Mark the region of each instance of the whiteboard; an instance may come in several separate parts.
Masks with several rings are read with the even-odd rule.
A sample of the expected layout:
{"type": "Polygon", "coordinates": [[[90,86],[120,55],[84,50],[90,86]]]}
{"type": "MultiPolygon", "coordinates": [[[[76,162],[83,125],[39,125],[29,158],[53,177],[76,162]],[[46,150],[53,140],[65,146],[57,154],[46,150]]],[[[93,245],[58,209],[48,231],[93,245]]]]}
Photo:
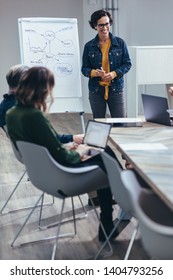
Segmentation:
{"type": "Polygon", "coordinates": [[[82,91],[81,86],[80,56],[78,32],[77,19],[73,18],[19,18],[18,21],[21,62],[21,63],[30,66],[28,67],[37,66],[44,66],[50,69],[54,73],[55,79],[55,86],[53,92],[55,100],[49,112],[79,112],[83,111],[82,91]]]}

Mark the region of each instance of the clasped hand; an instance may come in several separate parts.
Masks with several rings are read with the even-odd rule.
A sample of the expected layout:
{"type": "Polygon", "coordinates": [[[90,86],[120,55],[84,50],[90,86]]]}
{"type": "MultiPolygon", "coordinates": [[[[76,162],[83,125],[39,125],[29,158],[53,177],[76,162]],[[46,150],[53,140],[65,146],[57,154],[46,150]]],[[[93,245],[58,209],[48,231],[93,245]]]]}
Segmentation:
{"type": "Polygon", "coordinates": [[[68,143],[64,144],[64,147],[69,150],[76,150],[79,145],[83,143],[84,135],[85,134],[77,134],[73,135],[73,141],[68,143]]]}
{"type": "Polygon", "coordinates": [[[105,80],[105,82],[110,81],[115,78],[114,72],[112,72],[106,73],[104,70],[100,69],[96,69],[95,72],[95,76],[97,77],[101,77],[101,79],[104,83],[105,80]]]}

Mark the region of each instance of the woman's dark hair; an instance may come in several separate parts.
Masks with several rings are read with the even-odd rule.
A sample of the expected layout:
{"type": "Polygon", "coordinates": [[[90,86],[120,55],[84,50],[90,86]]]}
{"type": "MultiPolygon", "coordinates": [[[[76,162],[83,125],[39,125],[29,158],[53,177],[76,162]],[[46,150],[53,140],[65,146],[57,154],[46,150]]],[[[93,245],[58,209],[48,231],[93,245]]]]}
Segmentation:
{"type": "Polygon", "coordinates": [[[19,87],[17,88],[16,95],[16,100],[26,106],[31,106],[39,109],[43,109],[45,112],[47,108],[46,99],[49,95],[52,100],[52,90],[54,86],[55,82],[53,73],[47,68],[46,67],[42,67],[36,66],[37,67],[32,67],[24,73],[20,81],[19,87]]]}
{"type": "Polygon", "coordinates": [[[91,20],[90,18],[89,23],[92,29],[96,29],[95,28],[97,25],[98,20],[103,17],[108,15],[110,24],[111,26],[113,21],[111,15],[107,10],[106,12],[103,8],[102,10],[95,11],[91,16],[91,20]]]}

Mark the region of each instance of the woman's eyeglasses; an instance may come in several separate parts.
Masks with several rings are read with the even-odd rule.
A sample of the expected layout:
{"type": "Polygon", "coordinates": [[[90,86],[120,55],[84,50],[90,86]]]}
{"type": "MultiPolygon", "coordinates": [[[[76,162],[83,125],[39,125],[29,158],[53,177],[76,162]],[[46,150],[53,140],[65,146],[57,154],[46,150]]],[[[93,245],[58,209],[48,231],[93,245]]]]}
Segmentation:
{"type": "Polygon", "coordinates": [[[105,27],[109,27],[110,26],[110,22],[108,22],[104,24],[98,24],[97,26],[101,29],[103,29],[105,27]]]}

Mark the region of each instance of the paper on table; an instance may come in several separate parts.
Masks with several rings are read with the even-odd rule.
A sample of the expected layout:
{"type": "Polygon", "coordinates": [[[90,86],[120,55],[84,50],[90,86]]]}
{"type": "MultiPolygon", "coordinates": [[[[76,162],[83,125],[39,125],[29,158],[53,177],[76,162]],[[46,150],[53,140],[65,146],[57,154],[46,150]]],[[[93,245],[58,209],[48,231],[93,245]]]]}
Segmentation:
{"type": "Polygon", "coordinates": [[[166,146],[161,143],[131,143],[127,144],[121,144],[120,146],[123,150],[127,151],[130,150],[134,151],[132,150],[164,150],[169,149],[166,146]]]}
{"type": "Polygon", "coordinates": [[[106,122],[111,123],[139,123],[144,121],[140,118],[108,118],[107,117],[106,122]]]}

